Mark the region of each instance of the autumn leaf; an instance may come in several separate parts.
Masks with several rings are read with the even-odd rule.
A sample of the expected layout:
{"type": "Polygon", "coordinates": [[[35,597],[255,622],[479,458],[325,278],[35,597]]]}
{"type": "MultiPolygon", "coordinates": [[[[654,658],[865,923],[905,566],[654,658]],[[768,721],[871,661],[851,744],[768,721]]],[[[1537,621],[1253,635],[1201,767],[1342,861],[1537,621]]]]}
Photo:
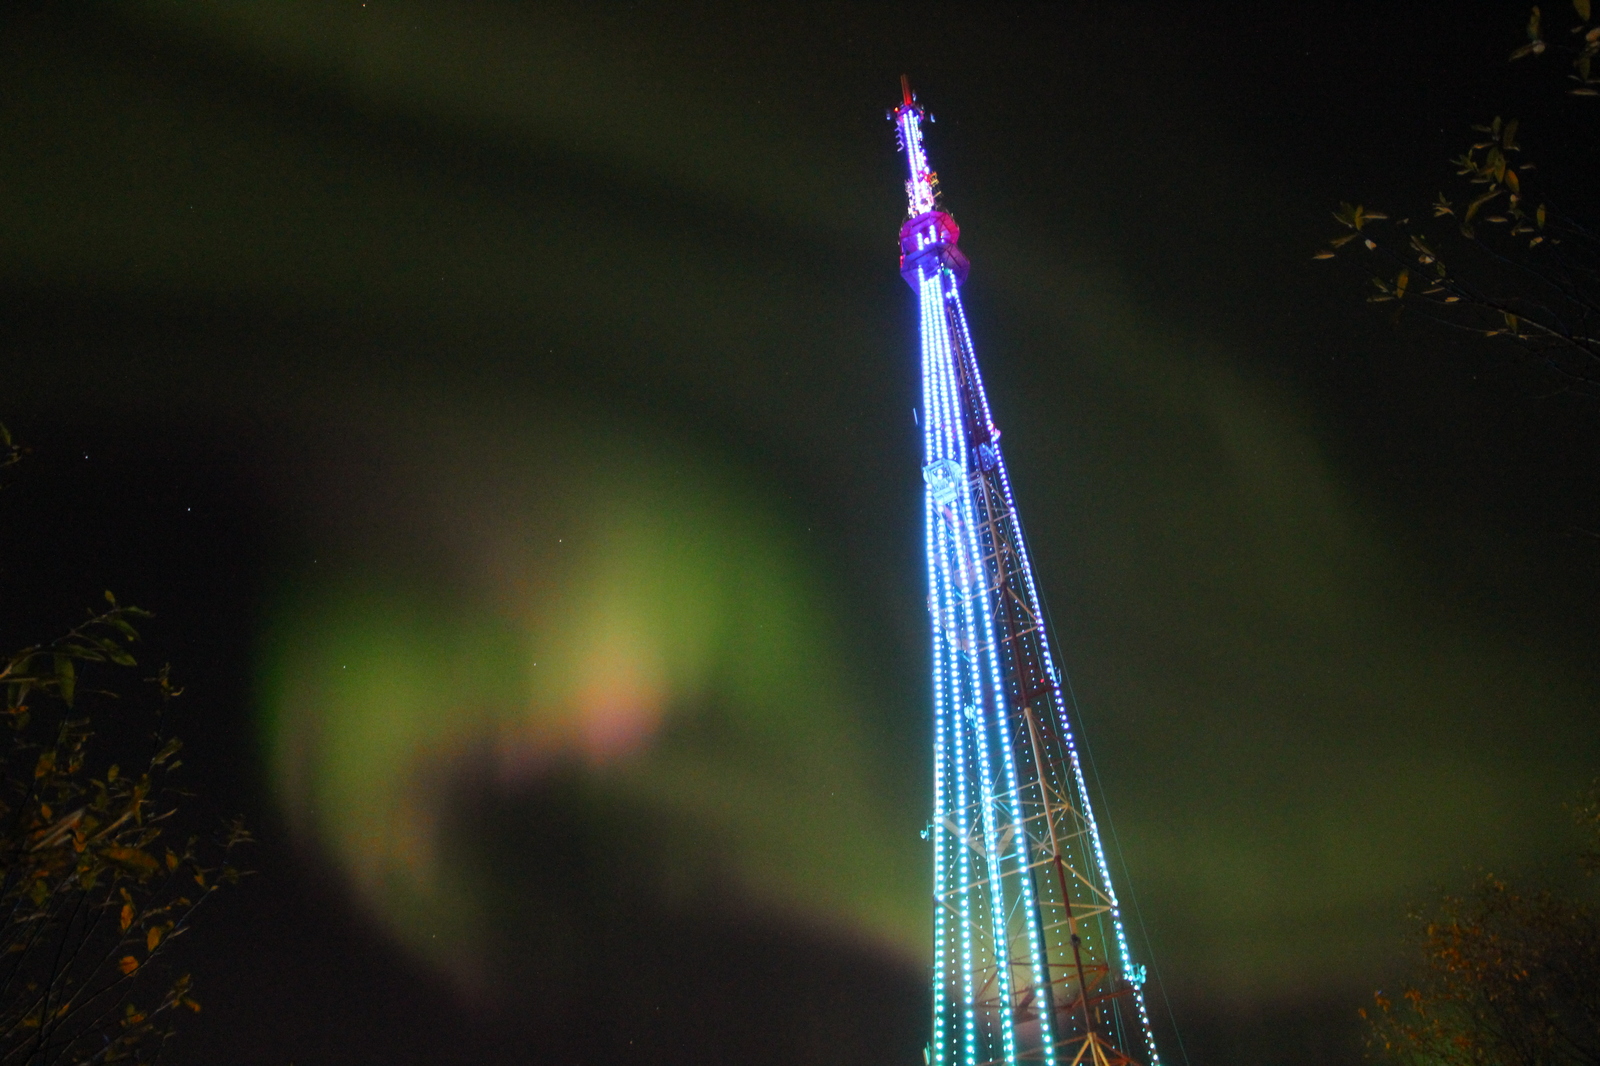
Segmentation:
{"type": "Polygon", "coordinates": [[[119,926],[121,931],[126,932],[131,925],[134,917],[134,908],[131,903],[125,903],[121,909],[119,919],[119,926]]]}
{"type": "Polygon", "coordinates": [[[1383,214],[1368,212],[1360,205],[1352,205],[1348,203],[1341,203],[1338,211],[1334,212],[1334,217],[1340,224],[1357,231],[1361,230],[1367,221],[1386,218],[1383,214]]]}
{"type": "Polygon", "coordinates": [[[119,971],[124,975],[130,975],[138,969],[139,963],[133,956],[129,955],[121,958],[118,964],[119,971]]]}
{"type": "Polygon", "coordinates": [[[113,862],[129,867],[141,872],[148,873],[156,871],[159,865],[156,860],[143,851],[137,848],[117,845],[106,848],[105,857],[113,862]]]}

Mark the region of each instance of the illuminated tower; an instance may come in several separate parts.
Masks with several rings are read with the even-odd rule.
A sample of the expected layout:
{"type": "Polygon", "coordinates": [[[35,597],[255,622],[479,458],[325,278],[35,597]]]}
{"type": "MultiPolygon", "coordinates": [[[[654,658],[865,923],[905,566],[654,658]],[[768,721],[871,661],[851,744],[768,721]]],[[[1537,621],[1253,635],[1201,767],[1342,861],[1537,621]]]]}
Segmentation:
{"type": "Polygon", "coordinates": [[[890,113],[908,164],[909,217],[900,229],[900,273],[920,299],[926,536],[935,722],[934,809],[928,833],[934,848],[933,1033],[927,1052],[931,1066],[978,1066],[1019,1063],[1159,1066],[1142,992],[1145,968],[1133,964],[1076,747],[996,429],[991,417],[960,298],[968,268],[954,220],[939,207],[938,183],[924,153],[921,126],[927,115],[902,78],[903,102],[890,113]]]}

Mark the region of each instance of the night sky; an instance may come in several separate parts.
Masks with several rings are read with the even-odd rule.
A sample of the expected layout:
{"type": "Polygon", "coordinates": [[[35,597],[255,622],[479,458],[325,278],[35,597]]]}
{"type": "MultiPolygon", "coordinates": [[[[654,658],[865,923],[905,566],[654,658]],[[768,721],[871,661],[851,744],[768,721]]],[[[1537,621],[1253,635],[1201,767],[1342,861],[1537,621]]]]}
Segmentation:
{"type": "Polygon", "coordinates": [[[1592,214],[1597,105],[1561,95],[1559,67],[1507,67],[1527,14],[1515,4],[1167,5],[555,4],[188,2],[5,5],[0,27],[0,417],[33,451],[0,500],[0,634],[16,646],[68,625],[107,588],[154,612],[145,653],[182,676],[196,810],[256,826],[255,876],[217,903],[184,947],[205,1006],[172,1049],[179,1063],[916,1063],[927,1035],[929,728],[913,297],[895,271],[904,167],[885,117],[904,71],[936,117],[926,141],[974,268],[963,293],[1058,642],[1073,685],[1137,955],[1153,962],[1156,1027],[1170,1063],[1356,1063],[1359,1007],[1396,978],[1407,912],[1484,871],[1535,878],[1563,868],[1574,843],[1563,807],[1599,769],[1600,400],[1566,394],[1511,350],[1373,311],[1352,263],[1313,261],[1342,199],[1403,213],[1433,201],[1475,122],[1514,112],[1552,190],[1592,214]]]}

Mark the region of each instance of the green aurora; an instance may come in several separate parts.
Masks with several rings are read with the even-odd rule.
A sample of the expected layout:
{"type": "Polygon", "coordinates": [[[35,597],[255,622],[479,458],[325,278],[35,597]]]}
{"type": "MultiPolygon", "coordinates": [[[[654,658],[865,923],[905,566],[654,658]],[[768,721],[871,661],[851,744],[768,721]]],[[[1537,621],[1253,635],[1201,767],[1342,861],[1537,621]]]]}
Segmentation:
{"type": "MultiPolygon", "coordinates": [[[[628,841],[612,841],[620,857],[603,875],[687,899],[717,869],[732,869],[739,888],[768,908],[917,958],[924,951],[923,876],[915,809],[863,725],[864,688],[850,682],[842,641],[812,582],[816,569],[759,494],[685,454],[633,447],[544,419],[544,433],[496,456],[455,454],[453,463],[389,467],[416,503],[399,530],[387,524],[388,548],[430,535],[452,583],[418,581],[403,567],[362,566],[347,580],[292,589],[273,627],[265,686],[274,776],[296,823],[320,840],[400,939],[464,973],[473,972],[491,871],[475,867],[448,828],[450,799],[468,779],[509,793],[546,775],[577,775],[590,800],[631,812],[635,834],[657,839],[649,856],[628,858],[628,841]],[[462,490],[462,472],[493,469],[462,490]]],[[[351,554],[371,560],[372,544],[351,554]]]]}
{"type": "MultiPolygon", "coordinates": [[[[1360,182],[1288,119],[1264,133],[1249,117],[1305,92],[1241,78],[1198,37],[1173,33],[1159,90],[1142,78],[1149,29],[1179,24],[1171,8],[1071,9],[1068,30],[963,15],[903,47],[903,20],[810,10],[758,25],[739,12],[660,5],[602,17],[579,7],[404,2],[363,7],[143,3],[111,13],[15,16],[0,277],[45,324],[10,348],[14,418],[193,427],[268,457],[247,475],[274,512],[253,698],[274,804],[394,940],[474,987],[493,988],[497,930],[513,907],[540,923],[532,944],[577,968],[586,936],[618,912],[584,901],[617,883],[682,915],[727,899],[916,967],[928,952],[928,736],[913,401],[915,313],[892,262],[899,193],[891,133],[879,116],[903,67],[922,74],[972,270],[970,310],[1028,531],[1096,767],[1116,881],[1182,1014],[1202,1021],[1323,996],[1343,1025],[1389,969],[1407,908],[1484,867],[1517,875],[1554,866],[1569,843],[1562,809],[1596,767],[1593,551],[1551,531],[1594,498],[1545,473],[1499,384],[1469,384],[1454,351],[1428,356],[1309,269],[1329,206],[1360,182]],[[972,72],[954,40],[989,49],[991,68],[972,72]],[[1019,114],[1035,92],[1056,110],[1019,114]]],[[[1304,33],[1307,50],[1332,33],[1307,12],[1304,33]]]]}

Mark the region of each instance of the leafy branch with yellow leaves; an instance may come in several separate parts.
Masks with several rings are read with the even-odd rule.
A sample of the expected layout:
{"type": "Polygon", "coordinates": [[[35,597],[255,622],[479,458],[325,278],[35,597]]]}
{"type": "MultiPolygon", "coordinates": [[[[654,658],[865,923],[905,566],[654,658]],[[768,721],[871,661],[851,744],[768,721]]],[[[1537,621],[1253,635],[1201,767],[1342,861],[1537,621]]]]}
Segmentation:
{"type": "MultiPolygon", "coordinates": [[[[0,1065],[63,1066],[154,1061],[181,1015],[200,1010],[189,974],[173,974],[164,958],[212,895],[241,876],[231,857],[250,836],[238,821],[211,835],[183,835],[176,827],[181,794],[169,781],[181,764],[182,743],[166,732],[173,701],[183,694],[164,666],[149,679],[146,699],[112,702],[120,693],[109,687],[137,663],[132,650],[147,612],[118,602],[108,591],[105,606],[61,636],[0,657],[0,686],[4,691],[0,730],[0,1065]],[[114,712],[121,719],[144,715],[151,725],[134,768],[96,764],[95,722],[114,712]]],[[[7,456],[21,454],[0,429],[7,456]]]]}
{"type": "MultiPolygon", "coordinates": [[[[1589,394],[1600,392],[1600,230],[1591,220],[1536,191],[1534,164],[1523,159],[1517,119],[1495,120],[1472,128],[1480,137],[1451,162],[1462,185],[1454,194],[1439,193],[1426,218],[1391,220],[1388,214],[1345,202],[1333,215],[1342,230],[1315,259],[1333,259],[1352,244],[1382,264],[1371,276],[1370,303],[1393,304],[1396,315],[1407,309],[1450,328],[1512,342],[1545,367],[1564,387],[1589,394]]],[[[1561,48],[1573,54],[1570,95],[1600,97],[1600,81],[1591,76],[1592,61],[1600,50],[1600,26],[1594,23],[1589,0],[1572,0],[1577,21],[1568,34],[1576,43],[1561,48]]],[[[1510,55],[1513,60],[1558,50],[1543,36],[1541,10],[1534,7],[1527,29],[1529,41],[1510,55]]]]}
{"type": "MultiPolygon", "coordinates": [[[[1522,890],[1488,874],[1465,896],[1445,896],[1432,912],[1417,915],[1418,973],[1397,995],[1375,994],[1373,1008],[1360,1012],[1367,1022],[1369,1050],[1379,1059],[1408,1066],[1589,1066],[1600,1063],[1600,916],[1592,900],[1545,889],[1522,890]]],[[[1599,782],[1586,803],[1576,808],[1576,820],[1591,836],[1591,849],[1579,857],[1592,872],[1600,835],[1600,786],[1599,782]]]]}

